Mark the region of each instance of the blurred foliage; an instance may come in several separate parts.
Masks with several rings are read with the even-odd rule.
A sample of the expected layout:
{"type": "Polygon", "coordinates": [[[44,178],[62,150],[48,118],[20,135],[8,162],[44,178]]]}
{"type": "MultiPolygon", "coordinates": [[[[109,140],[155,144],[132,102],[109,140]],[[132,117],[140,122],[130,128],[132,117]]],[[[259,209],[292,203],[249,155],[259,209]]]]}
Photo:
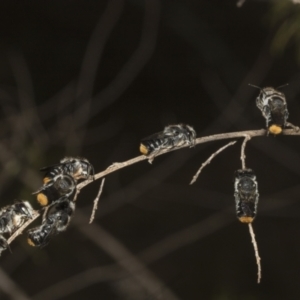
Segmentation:
{"type": "Polygon", "coordinates": [[[278,26],[278,29],[277,29],[271,45],[271,53],[274,55],[282,55],[285,50],[289,47],[295,46],[296,55],[296,59],[299,65],[300,63],[300,5],[295,4],[289,0],[284,0],[280,1],[273,1],[271,7],[269,14],[267,19],[272,26],[278,26]]]}

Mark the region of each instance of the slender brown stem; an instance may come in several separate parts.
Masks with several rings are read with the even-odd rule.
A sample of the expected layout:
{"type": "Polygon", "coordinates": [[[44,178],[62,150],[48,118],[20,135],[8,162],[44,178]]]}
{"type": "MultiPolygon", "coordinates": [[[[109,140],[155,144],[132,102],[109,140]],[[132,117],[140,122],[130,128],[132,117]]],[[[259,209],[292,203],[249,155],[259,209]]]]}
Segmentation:
{"type": "Polygon", "coordinates": [[[252,223],[249,223],[249,230],[251,238],[255,253],[256,261],[258,269],[258,272],[257,283],[260,283],[261,279],[261,259],[259,255],[257,243],[255,237],[254,231],[253,230],[252,223]]]}
{"type": "Polygon", "coordinates": [[[202,164],[200,168],[199,168],[197,172],[193,177],[192,181],[190,183],[191,186],[197,179],[203,168],[211,162],[217,155],[228,147],[235,144],[236,142],[237,141],[232,141],[227,144],[219,149],[215,152],[203,163],[202,164]]]}
{"type": "MultiPolygon", "coordinates": [[[[262,136],[271,138],[267,136],[267,132],[264,128],[260,130],[255,130],[236,132],[218,134],[202,137],[196,139],[195,145],[220,140],[239,138],[245,138],[246,135],[252,138],[262,136]]],[[[114,163],[105,170],[94,175],[94,179],[89,179],[82,182],[76,187],[78,192],[83,188],[95,180],[102,178],[109,174],[136,163],[144,160],[148,160],[148,157],[141,155],[126,161],[118,163],[114,163]]],[[[35,216],[22,225],[8,240],[8,245],[29,226],[42,212],[35,211],[35,216]]],[[[294,135],[299,136],[300,132],[292,129],[286,129],[282,131],[282,135],[294,135]]],[[[179,147],[171,149],[167,149],[160,152],[157,156],[183,148],[188,147],[187,145],[185,146],[179,147]]]]}
{"type": "Polygon", "coordinates": [[[97,208],[98,208],[98,204],[100,197],[102,193],[105,180],[105,178],[103,178],[101,182],[101,183],[98,194],[97,195],[95,199],[94,198],[94,203],[92,212],[89,223],[90,225],[93,222],[97,208]]]}
{"type": "Polygon", "coordinates": [[[252,138],[248,135],[245,135],[245,138],[242,144],[241,151],[241,158],[240,156],[242,163],[242,169],[246,169],[245,159],[246,157],[245,153],[245,149],[247,141],[248,141],[252,138]]]}

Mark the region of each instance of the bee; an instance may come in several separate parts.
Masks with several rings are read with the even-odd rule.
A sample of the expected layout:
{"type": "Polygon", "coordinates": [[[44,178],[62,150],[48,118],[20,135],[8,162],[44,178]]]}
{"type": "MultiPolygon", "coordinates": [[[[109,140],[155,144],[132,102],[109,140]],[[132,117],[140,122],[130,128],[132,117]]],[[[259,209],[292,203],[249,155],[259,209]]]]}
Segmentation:
{"type": "Polygon", "coordinates": [[[22,202],[17,202],[11,205],[5,207],[0,210],[0,254],[9,247],[6,238],[2,235],[6,233],[10,235],[23,225],[26,221],[33,218],[33,209],[29,202],[26,201],[22,202]]]}
{"type": "Polygon", "coordinates": [[[191,147],[195,145],[196,136],[196,132],[191,126],[183,124],[179,124],[177,125],[170,125],[165,127],[163,131],[152,135],[142,140],[140,146],[140,152],[147,156],[153,157],[157,155],[161,151],[165,149],[170,149],[178,147],[185,145],[189,145],[191,147]]]}
{"type": "Polygon", "coordinates": [[[88,179],[94,176],[94,169],[91,163],[85,158],[65,157],[60,162],[60,163],[55,165],[44,167],[40,169],[41,172],[45,172],[45,176],[43,180],[44,184],[51,180],[58,175],[63,174],[64,174],[72,176],[75,181],[77,181],[81,179],[88,179]]]}
{"type": "Polygon", "coordinates": [[[236,210],[237,218],[243,223],[252,223],[256,215],[257,211],[257,206],[259,198],[258,187],[257,180],[256,182],[256,177],[252,169],[240,169],[235,172],[234,183],[234,194],[236,206],[236,210]]]}
{"type": "Polygon", "coordinates": [[[9,246],[6,239],[1,235],[0,236],[0,257],[2,253],[2,252],[6,250],[9,246]]]}
{"type": "Polygon", "coordinates": [[[50,206],[43,217],[43,220],[41,225],[28,231],[28,244],[32,246],[38,247],[42,247],[46,246],[49,242],[52,236],[59,234],[61,232],[65,231],[70,222],[72,216],[75,210],[75,203],[67,198],[65,198],[60,201],[50,206]]]}
{"type": "Polygon", "coordinates": [[[287,107],[287,104],[285,95],[272,87],[261,88],[253,85],[250,85],[261,90],[256,100],[257,107],[261,110],[262,114],[266,120],[266,126],[269,132],[275,135],[280,134],[285,127],[289,125],[287,121],[289,114],[287,107]]]}
{"type": "Polygon", "coordinates": [[[25,201],[23,202],[17,202],[12,205],[7,206],[1,209],[0,212],[0,232],[1,234],[5,233],[9,233],[10,235],[16,230],[24,224],[28,219],[32,219],[33,215],[33,209],[29,202],[25,201]]]}
{"type": "Polygon", "coordinates": [[[72,176],[65,174],[66,175],[60,174],[58,174],[53,177],[44,183],[44,184],[40,189],[33,193],[33,194],[37,194],[37,200],[42,206],[46,206],[52,203],[59,201],[63,198],[70,197],[75,192],[76,188],[76,182],[72,176]]]}

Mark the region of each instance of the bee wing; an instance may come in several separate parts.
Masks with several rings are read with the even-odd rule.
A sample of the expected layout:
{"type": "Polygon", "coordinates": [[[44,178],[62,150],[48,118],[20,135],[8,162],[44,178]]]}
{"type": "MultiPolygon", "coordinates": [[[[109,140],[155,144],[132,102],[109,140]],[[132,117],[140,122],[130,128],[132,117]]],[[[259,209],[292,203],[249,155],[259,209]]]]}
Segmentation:
{"type": "Polygon", "coordinates": [[[32,193],[33,195],[36,194],[40,193],[42,191],[46,190],[48,187],[53,185],[54,181],[55,180],[51,180],[41,186],[38,190],[32,193]]]}
{"type": "Polygon", "coordinates": [[[141,140],[141,142],[149,140],[157,139],[161,139],[165,137],[165,135],[163,131],[161,132],[159,132],[146,137],[141,140]]]}
{"type": "Polygon", "coordinates": [[[58,167],[63,165],[65,164],[59,163],[57,164],[56,164],[49,166],[44,167],[39,170],[39,171],[44,172],[46,172],[56,167],[58,167]]]}

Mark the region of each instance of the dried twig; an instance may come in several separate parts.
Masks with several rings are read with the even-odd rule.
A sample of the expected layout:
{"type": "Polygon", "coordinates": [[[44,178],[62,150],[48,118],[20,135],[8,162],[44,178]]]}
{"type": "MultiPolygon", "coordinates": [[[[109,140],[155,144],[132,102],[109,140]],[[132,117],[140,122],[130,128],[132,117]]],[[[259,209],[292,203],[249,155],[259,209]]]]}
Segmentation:
{"type": "MultiPolygon", "coordinates": [[[[256,137],[263,136],[267,137],[267,132],[264,128],[260,130],[256,130],[237,132],[219,134],[202,137],[196,139],[195,145],[209,142],[219,140],[236,138],[240,137],[244,137],[247,135],[251,137],[256,137]]],[[[78,184],[77,188],[78,192],[83,188],[95,180],[102,178],[109,174],[136,163],[148,159],[148,157],[142,155],[120,163],[114,163],[105,170],[94,175],[94,179],[89,179],[82,182],[78,184]]],[[[9,238],[8,243],[9,245],[15,238],[15,237],[22,233],[26,227],[27,227],[40,215],[40,211],[35,211],[36,216],[32,219],[29,220],[24,224],[9,238]]],[[[295,135],[299,136],[300,132],[292,129],[284,129],[281,135],[295,135]]],[[[157,156],[183,148],[188,147],[188,145],[185,146],[169,149],[164,150],[157,154],[157,156]]]]}
{"type": "Polygon", "coordinates": [[[257,243],[255,237],[254,231],[253,230],[252,223],[249,223],[249,230],[251,238],[255,253],[256,261],[258,269],[258,272],[257,283],[260,283],[261,279],[261,259],[259,255],[257,243]]]}
{"type": "Polygon", "coordinates": [[[0,288],[2,293],[2,291],[9,296],[9,299],[28,300],[32,299],[25,293],[20,286],[18,286],[11,276],[7,275],[1,268],[0,271],[0,288]]]}
{"type": "Polygon", "coordinates": [[[211,155],[201,166],[197,172],[193,177],[192,182],[191,180],[190,185],[194,183],[197,179],[203,168],[210,163],[213,159],[215,157],[221,152],[227,148],[228,147],[235,144],[236,142],[237,141],[232,141],[234,142],[231,142],[222,147],[211,155]]]}
{"type": "Polygon", "coordinates": [[[246,158],[245,153],[245,149],[247,141],[248,141],[252,138],[248,135],[245,135],[245,138],[242,144],[241,149],[241,158],[240,156],[242,163],[242,169],[246,169],[245,158],[246,158]]]}
{"type": "Polygon", "coordinates": [[[93,221],[95,216],[95,213],[98,207],[98,202],[102,193],[105,180],[105,178],[103,178],[101,182],[101,183],[98,194],[97,195],[95,199],[94,198],[94,203],[92,212],[89,223],[90,225],[93,221]]]}

